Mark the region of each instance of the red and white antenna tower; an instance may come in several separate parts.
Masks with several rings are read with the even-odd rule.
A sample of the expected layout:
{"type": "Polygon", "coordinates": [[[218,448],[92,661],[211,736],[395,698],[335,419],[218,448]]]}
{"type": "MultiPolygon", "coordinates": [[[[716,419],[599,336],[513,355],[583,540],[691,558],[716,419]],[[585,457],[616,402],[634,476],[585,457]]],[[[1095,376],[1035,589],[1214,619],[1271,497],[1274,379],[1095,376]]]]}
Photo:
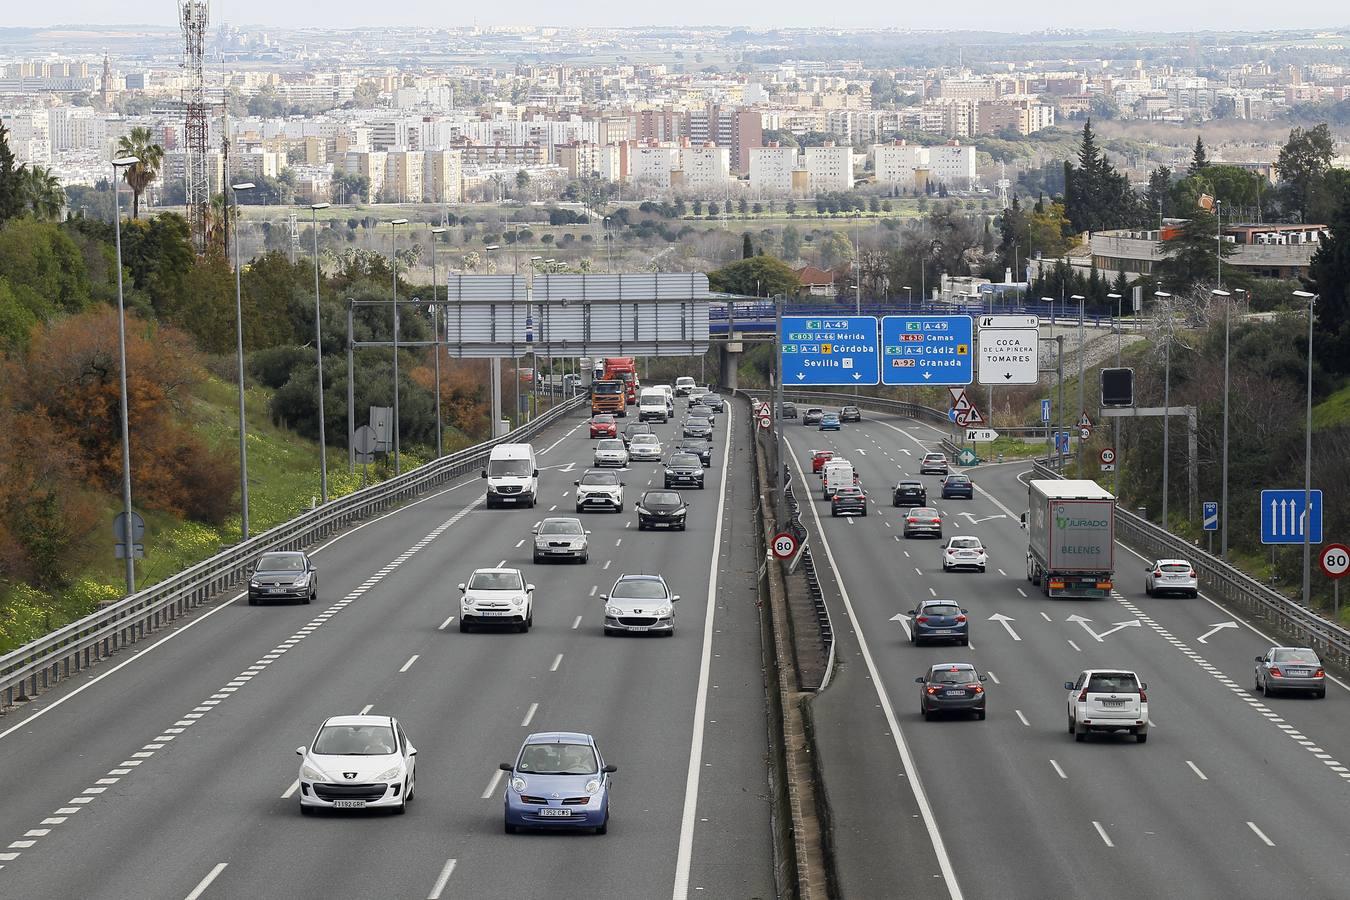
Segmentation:
{"type": "Polygon", "coordinates": [[[208,0],[179,0],[179,21],[184,40],[184,73],[186,77],[183,92],[185,119],[185,180],[186,214],[192,242],[200,255],[207,250],[207,224],[210,206],[210,186],[208,153],[209,121],[203,59],[203,47],[208,21],[208,0]]]}

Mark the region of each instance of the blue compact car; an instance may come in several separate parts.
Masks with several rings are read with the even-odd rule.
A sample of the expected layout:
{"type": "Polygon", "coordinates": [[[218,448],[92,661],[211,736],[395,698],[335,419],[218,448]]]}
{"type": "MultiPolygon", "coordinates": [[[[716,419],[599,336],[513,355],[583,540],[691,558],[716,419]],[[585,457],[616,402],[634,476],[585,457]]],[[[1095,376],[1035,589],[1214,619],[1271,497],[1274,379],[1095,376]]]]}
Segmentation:
{"type": "Polygon", "coordinates": [[[523,828],[546,829],[591,829],[597,834],[606,834],[609,822],[608,794],[611,775],[617,767],[605,764],[592,735],[572,732],[540,732],[527,737],[514,763],[501,763],[500,768],[509,774],[504,803],[504,831],[512,835],[523,828]]]}
{"type": "Polygon", "coordinates": [[[837,414],[827,413],[820,418],[819,429],[821,431],[829,430],[840,431],[841,427],[839,416],[837,414]]]}

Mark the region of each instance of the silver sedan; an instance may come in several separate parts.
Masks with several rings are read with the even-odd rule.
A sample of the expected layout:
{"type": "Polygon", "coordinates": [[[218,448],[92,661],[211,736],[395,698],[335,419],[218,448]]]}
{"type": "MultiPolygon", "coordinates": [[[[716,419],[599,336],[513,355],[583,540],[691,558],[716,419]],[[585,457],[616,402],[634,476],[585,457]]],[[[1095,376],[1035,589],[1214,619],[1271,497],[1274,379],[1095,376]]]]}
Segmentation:
{"type": "Polygon", "coordinates": [[[1311,648],[1273,647],[1263,656],[1256,657],[1255,690],[1271,697],[1276,691],[1309,692],[1318,698],[1324,698],[1326,693],[1325,672],[1319,657],[1311,648]]]}

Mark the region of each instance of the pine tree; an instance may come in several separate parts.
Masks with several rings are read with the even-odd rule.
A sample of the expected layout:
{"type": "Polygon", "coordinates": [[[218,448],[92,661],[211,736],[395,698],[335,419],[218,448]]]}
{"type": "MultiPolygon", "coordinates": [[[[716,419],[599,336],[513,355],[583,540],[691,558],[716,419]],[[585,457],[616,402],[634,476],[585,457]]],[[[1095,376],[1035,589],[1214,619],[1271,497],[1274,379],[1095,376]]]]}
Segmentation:
{"type": "Polygon", "coordinates": [[[1200,174],[1209,164],[1204,144],[1201,137],[1197,136],[1193,152],[1193,158],[1187,172],[1188,176],[1195,176],[1200,174]]]}
{"type": "Polygon", "coordinates": [[[1077,167],[1071,162],[1065,161],[1065,211],[1076,232],[1094,232],[1134,224],[1139,218],[1139,202],[1125,176],[1115,170],[1098,147],[1089,120],[1085,124],[1079,150],[1077,167]]]}
{"type": "Polygon", "coordinates": [[[755,255],[750,234],[747,232],[743,234],[743,244],[742,253],[743,259],[747,259],[751,258],[755,255]]]}
{"type": "Polygon", "coordinates": [[[8,129],[0,122],[0,223],[18,217],[24,211],[24,166],[15,167],[15,158],[8,144],[8,129]]]}
{"type": "Polygon", "coordinates": [[[1173,210],[1171,169],[1167,167],[1161,166],[1151,171],[1144,197],[1145,208],[1142,212],[1142,219],[1150,228],[1173,210]]]}

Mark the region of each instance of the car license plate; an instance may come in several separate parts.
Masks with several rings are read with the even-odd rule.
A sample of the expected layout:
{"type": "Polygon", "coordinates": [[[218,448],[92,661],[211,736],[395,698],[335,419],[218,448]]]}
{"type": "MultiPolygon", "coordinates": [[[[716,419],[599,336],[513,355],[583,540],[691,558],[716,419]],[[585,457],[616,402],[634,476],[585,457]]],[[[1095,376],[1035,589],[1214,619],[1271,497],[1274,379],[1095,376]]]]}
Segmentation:
{"type": "Polygon", "coordinates": [[[283,593],[285,589],[281,587],[273,587],[268,589],[268,592],[274,594],[279,593],[283,593]]]}
{"type": "Polygon", "coordinates": [[[637,632],[645,632],[649,630],[649,626],[626,626],[627,630],[637,632]]]}
{"type": "Polygon", "coordinates": [[[933,632],[936,634],[949,634],[953,633],[953,629],[938,629],[933,632]]]}
{"type": "Polygon", "coordinates": [[[360,809],[366,807],[368,801],[362,800],[336,800],[332,802],[335,808],[348,809],[360,809]]]}
{"type": "Polygon", "coordinates": [[[573,810],[566,808],[543,807],[536,812],[540,817],[563,818],[571,817],[573,810]]]}
{"type": "Polygon", "coordinates": [[[944,690],[944,696],[964,696],[965,692],[964,690],[944,690]]]}
{"type": "Polygon", "coordinates": [[[1119,708],[1125,705],[1125,700],[1112,700],[1108,699],[1102,701],[1103,706],[1110,708],[1119,708]]]}
{"type": "Polygon", "coordinates": [[[1287,669],[1287,675],[1291,677],[1307,677],[1310,673],[1305,669],[1287,669]]]}
{"type": "Polygon", "coordinates": [[[498,617],[511,615],[511,611],[501,610],[484,610],[476,613],[476,615],[486,617],[498,617]]]}

